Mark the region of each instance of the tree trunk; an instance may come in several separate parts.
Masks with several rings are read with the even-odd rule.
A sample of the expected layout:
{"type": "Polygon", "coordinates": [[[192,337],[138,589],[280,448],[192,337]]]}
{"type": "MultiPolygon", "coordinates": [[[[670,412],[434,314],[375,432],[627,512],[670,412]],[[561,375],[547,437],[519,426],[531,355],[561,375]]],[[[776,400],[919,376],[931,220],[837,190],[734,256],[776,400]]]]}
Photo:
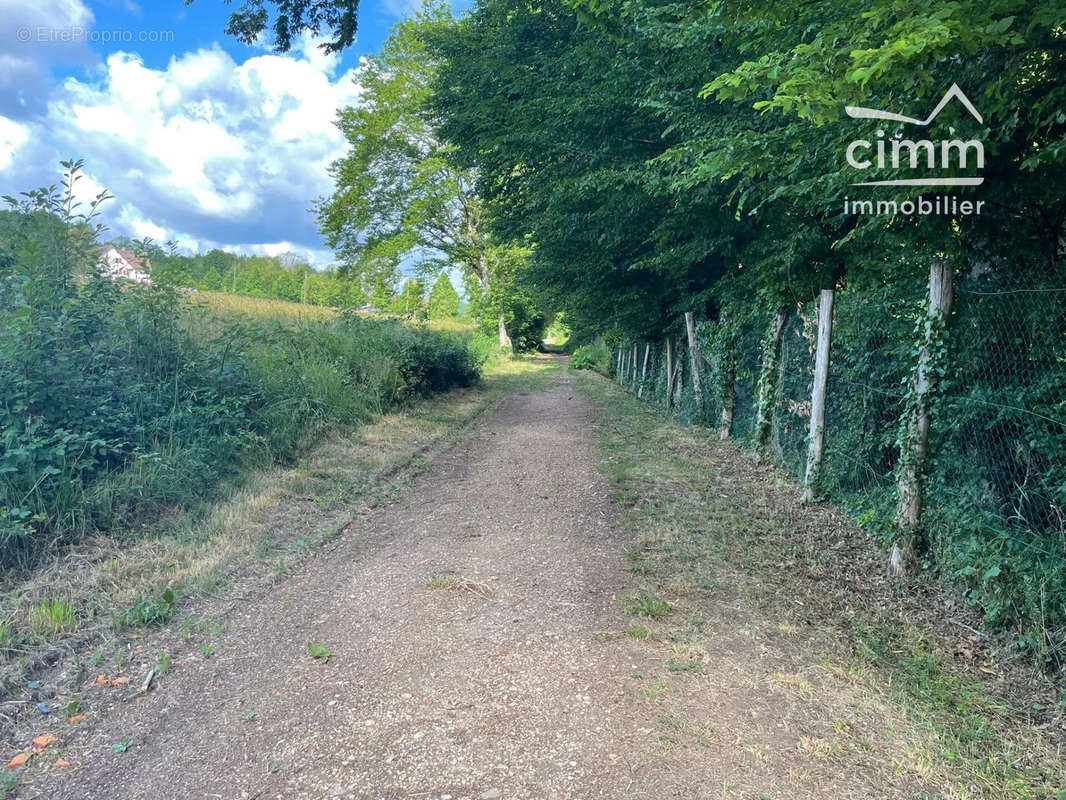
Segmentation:
{"type": "Polygon", "coordinates": [[[935,386],[936,377],[934,349],[936,330],[949,319],[953,298],[953,273],[951,262],[937,261],[931,265],[929,287],[928,310],[913,388],[914,398],[903,441],[906,451],[899,454],[903,463],[898,482],[899,504],[897,510],[897,524],[900,534],[900,543],[894,546],[890,559],[889,573],[899,577],[905,570],[905,562],[913,560],[916,535],[920,524],[923,504],[923,469],[926,461],[931,420],[928,406],[929,394],[935,386]]]}
{"type": "Polygon", "coordinates": [[[692,373],[692,380],[694,395],[699,416],[703,414],[702,392],[699,371],[699,352],[695,330],[694,317],[692,312],[686,312],[684,316],[689,347],[690,365],[692,373]]]}
{"type": "Polygon", "coordinates": [[[719,439],[723,441],[730,439],[735,405],[735,365],[734,354],[730,353],[723,360],[723,389],[721,423],[719,439]]]}
{"type": "Polygon", "coordinates": [[[640,378],[640,382],[637,393],[638,398],[642,397],[644,386],[646,379],[648,363],[650,351],[650,344],[646,344],[640,378]]]}
{"type": "MultiPolygon", "coordinates": [[[[736,390],[735,384],[736,342],[734,335],[727,335],[721,339],[724,351],[720,353],[721,377],[722,409],[720,423],[719,440],[724,441],[730,438],[734,415],[736,390]]],[[[731,316],[728,312],[723,314],[720,320],[720,325],[728,330],[732,322],[731,316]]]]}
{"type": "Polygon", "coordinates": [[[787,307],[780,307],[774,321],[770,340],[767,344],[761,367],[758,391],[758,402],[756,428],[756,452],[760,458],[764,457],[771,430],[773,408],[776,402],[776,392],[778,384],[777,371],[781,340],[788,311],[787,307]]]}
{"type": "Polygon", "coordinates": [[[503,312],[500,312],[498,318],[498,327],[499,345],[501,348],[509,350],[513,348],[512,342],[506,328],[505,319],[503,312]]]}
{"type": "MultiPolygon", "coordinates": [[[[491,287],[490,276],[488,266],[488,258],[486,253],[482,250],[478,255],[478,263],[477,272],[479,281],[484,292],[488,293],[491,287]]],[[[513,349],[512,341],[506,328],[505,317],[502,309],[498,314],[498,338],[500,348],[509,350],[513,349]]]]}
{"type": "Polygon", "coordinates": [[[826,395],[833,321],[834,291],[830,289],[822,289],[818,313],[818,330],[810,418],[808,453],[802,498],[802,502],[811,502],[814,498],[814,484],[822,461],[824,442],[824,428],[826,395]]]}
{"type": "Polygon", "coordinates": [[[666,373],[666,409],[671,411],[673,398],[673,364],[672,341],[668,336],[665,343],[666,373]]]}
{"type": "Polygon", "coordinates": [[[675,365],[676,381],[674,390],[675,404],[680,408],[683,403],[683,360],[678,356],[675,360],[675,365]]]}

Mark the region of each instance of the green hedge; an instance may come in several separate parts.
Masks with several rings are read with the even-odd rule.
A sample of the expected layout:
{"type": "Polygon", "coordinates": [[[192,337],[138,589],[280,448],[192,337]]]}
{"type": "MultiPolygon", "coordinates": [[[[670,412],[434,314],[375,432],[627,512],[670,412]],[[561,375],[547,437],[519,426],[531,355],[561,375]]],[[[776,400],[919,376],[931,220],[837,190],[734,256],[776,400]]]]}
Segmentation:
{"type": "Polygon", "coordinates": [[[179,292],[158,287],[124,286],[92,274],[92,239],[81,225],[61,219],[48,210],[24,208],[0,230],[0,567],[28,564],[57,543],[69,542],[93,530],[125,531],[166,507],[195,507],[227,491],[247,467],[292,459],[328,427],[357,425],[418,397],[473,383],[478,377],[479,362],[459,337],[408,327],[397,320],[367,319],[348,313],[331,320],[288,325],[251,319],[235,320],[185,306],[179,292]]]}

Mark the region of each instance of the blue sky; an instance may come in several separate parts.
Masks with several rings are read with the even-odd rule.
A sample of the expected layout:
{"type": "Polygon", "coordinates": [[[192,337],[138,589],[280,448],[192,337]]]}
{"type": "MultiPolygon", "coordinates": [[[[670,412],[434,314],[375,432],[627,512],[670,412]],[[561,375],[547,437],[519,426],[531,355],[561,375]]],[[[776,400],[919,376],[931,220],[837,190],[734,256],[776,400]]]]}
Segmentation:
{"type": "Polygon", "coordinates": [[[223,33],[233,6],[218,0],[196,0],[187,7],[182,0],[0,0],[0,195],[58,182],[59,159],[85,158],[86,172],[80,191],[86,199],[104,187],[116,196],[105,208],[104,219],[111,233],[178,241],[185,250],[204,251],[216,246],[240,252],[274,254],[293,250],[321,267],[332,260],[315,228],[311,203],[331,189],[326,166],[344,152],[344,142],[331,124],[338,108],[357,102],[359,56],[375,51],[393,26],[418,0],[362,0],[357,43],[343,54],[326,57],[310,37],[304,37],[290,53],[280,57],[265,47],[244,46],[223,33]]]}

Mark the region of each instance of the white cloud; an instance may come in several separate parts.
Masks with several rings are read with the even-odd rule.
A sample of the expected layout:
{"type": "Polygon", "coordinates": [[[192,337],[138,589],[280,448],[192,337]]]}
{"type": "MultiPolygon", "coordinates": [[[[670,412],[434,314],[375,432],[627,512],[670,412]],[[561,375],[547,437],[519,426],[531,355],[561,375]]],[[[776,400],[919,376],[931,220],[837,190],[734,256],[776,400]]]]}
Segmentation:
{"type": "Polygon", "coordinates": [[[156,243],[162,246],[170,237],[167,230],[163,227],[143,217],[129,204],[124,204],[118,216],[119,224],[136,239],[150,238],[156,243]]]}
{"type": "Polygon", "coordinates": [[[423,4],[422,0],[384,0],[383,4],[386,11],[397,17],[407,17],[412,16],[422,8],[423,4]]]}
{"type": "Polygon", "coordinates": [[[80,40],[75,34],[91,27],[94,19],[93,14],[82,0],[0,0],[0,17],[3,21],[0,31],[0,114],[19,117],[32,115],[47,92],[47,77],[54,64],[91,64],[95,59],[83,36],[80,40]]]}
{"type": "Polygon", "coordinates": [[[4,170],[11,166],[19,149],[30,140],[30,128],[0,115],[0,170],[4,170]]]}
{"type": "Polygon", "coordinates": [[[323,51],[322,46],[331,41],[331,37],[322,35],[316,37],[305,29],[301,34],[299,41],[295,43],[293,49],[306,59],[314,69],[329,75],[334,75],[340,62],[340,53],[332,53],[328,54],[323,51]]]}
{"type": "Polygon", "coordinates": [[[179,235],[174,238],[182,251],[193,253],[198,252],[203,253],[216,248],[241,255],[277,257],[289,253],[295,253],[302,261],[318,269],[324,269],[334,264],[335,260],[333,253],[326,249],[309,247],[288,241],[234,244],[228,244],[179,235]]]}
{"type": "Polygon", "coordinates": [[[53,181],[59,159],[72,156],[84,159],[94,188],[105,186],[115,197],[103,217],[113,232],[162,240],[173,238],[203,246],[223,241],[250,253],[306,251],[316,264],[329,263],[329,254],[321,249],[310,208],[315,199],[331,191],[327,165],[346,151],[345,141],[333,123],[339,109],[359,99],[355,70],[336,76],[339,60],[316,49],[317,42],[306,35],[293,53],[282,56],[262,53],[238,64],[218,46],[177,55],[162,69],[148,68],[136,53],[114,52],[85,79],[70,77],[51,91],[41,117],[26,124],[0,116],[0,181],[6,193],[53,181]],[[29,141],[33,147],[32,164],[25,163],[19,149],[29,141]]]}
{"type": "Polygon", "coordinates": [[[294,253],[307,263],[320,268],[328,266],[334,262],[332,251],[316,248],[307,248],[287,241],[280,242],[230,246],[224,249],[248,255],[259,255],[275,257],[290,253],[294,253]]]}

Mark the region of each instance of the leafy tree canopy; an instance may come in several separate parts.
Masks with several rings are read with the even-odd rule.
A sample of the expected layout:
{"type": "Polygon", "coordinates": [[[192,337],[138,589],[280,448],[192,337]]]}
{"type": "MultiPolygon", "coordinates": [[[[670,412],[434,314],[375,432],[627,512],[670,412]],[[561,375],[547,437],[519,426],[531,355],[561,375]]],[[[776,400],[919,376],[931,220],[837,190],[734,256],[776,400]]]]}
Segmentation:
{"type": "MultiPolygon", "coordinates": [[[[293,39],[306,30],[317,36],[327,30],[333,38],[322,47],[326,53],[337,52],[353,44],[357,30],[357,14],[360,0],[245,0],[237,11],[232,12],[225,32],[248,45],[256,44],[269,31],[274,49],[279,52],[287,52],[291,48],[293,39]]],[[[185,0],[187,6],[195,0],[185,0]]]]}

